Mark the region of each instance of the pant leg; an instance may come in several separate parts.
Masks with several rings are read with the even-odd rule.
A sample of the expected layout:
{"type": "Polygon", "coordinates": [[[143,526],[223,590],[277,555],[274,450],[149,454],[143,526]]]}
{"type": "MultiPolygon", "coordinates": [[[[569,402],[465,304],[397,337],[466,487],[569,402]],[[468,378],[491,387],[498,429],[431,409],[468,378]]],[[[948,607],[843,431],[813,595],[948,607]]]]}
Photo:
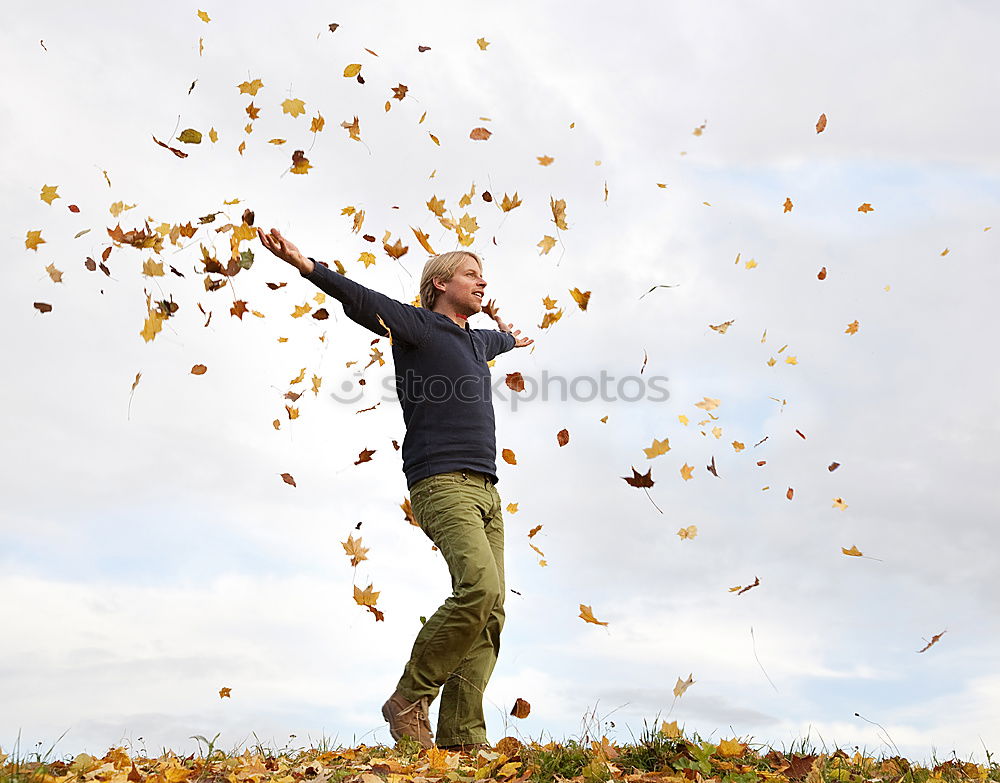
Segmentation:
{"type": "Polygon", "coordinates": [[[491,504],[483,519],[484,528],[498,576],[500,591],[483,628],[458,666],[445,682],[441,694],[436,741],[440,745],[454,745],[487,742],[483,700],[484,691],[494,669],[500,649],[500,635],[505,621],[504,604],[505,591],[504,568],[504,527],[499,494],[491,483],[486,487],[491,497],[491,504]]]}
{"type": "Polygon", "coordinates": [[[425,623],[418,634],[397,687],[404,697],[412,701],[428,696],[432,701],[451,673],[459,667],[468,652],[482,633],[503,591],[491,542],[487,535],[485,520],[493,506],[493,496],[486,486],[478,486],[471,476],[462,479],[461,474],[450,473],[432,476],[414,486],[411,496],[415,516],[424,531],[438,547],[448,564],[452,585],[452,594],[425,623]]]}

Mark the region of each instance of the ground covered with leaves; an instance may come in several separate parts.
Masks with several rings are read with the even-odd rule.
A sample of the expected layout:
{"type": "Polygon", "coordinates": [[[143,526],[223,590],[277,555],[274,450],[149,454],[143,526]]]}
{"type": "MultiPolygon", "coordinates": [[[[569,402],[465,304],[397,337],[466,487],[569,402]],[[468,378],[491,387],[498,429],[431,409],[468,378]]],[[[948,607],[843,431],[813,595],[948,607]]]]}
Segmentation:
{"type": "Polygon", "coordinates": [[[209,744],[207,752],[182,756],[166,750],[155,759],[131,754],[123,747],[112,748],[100,759],[85,753],[59,760],[15,758],[0,752],[0,783],[290,783],[407,783],[495,781],[502,783],[547,783],[551,782],[598,783],[621,780],[630,783],[765,783],[772,780],[808,783],[957,783],[961,781],[1000,781],[1000,766],[987,750],[987,764],[951,759],[921,765],[897,755],[874,757],[861,753],[805,747],[777,750],[733,739],[713,743],[697,737],[672,736],[662,730],[646,731],[637,743],[620,745],[606,740],[525,743],[507,736],[490,750],[458,752],[433,748],[425,751],[406,737],[393,747],[361,745],[353,748],[314,748],[273,751],[260,747],[227,754],[209,744]]]}

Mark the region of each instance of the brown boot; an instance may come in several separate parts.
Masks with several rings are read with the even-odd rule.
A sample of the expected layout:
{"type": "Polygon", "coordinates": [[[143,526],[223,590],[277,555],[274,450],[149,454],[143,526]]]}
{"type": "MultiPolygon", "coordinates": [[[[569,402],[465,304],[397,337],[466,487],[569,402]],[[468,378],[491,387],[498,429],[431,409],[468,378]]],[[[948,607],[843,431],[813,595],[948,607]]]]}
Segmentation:
{"type": "Polygon", "coordinates": [[[409,702],[397,689],[382,707],[382,715],[388,723],[391,736],[397,741],[406,735],[417,741],[425,750],[434,746],[433,737],[428,718],[430,699],[425,697],[415,702],[409,702]]]}

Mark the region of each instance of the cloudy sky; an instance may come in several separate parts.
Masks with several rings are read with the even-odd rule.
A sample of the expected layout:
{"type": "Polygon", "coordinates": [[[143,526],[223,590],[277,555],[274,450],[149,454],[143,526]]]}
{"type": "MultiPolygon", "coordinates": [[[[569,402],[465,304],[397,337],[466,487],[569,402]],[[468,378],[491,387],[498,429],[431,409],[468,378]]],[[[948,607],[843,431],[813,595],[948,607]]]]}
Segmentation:
{"type": "Polygon", "coordinates": [[[982,759],[1000,746],[997,566],[997,370],[992,322],[1000,225],[999,82],[992,60],[1000,9],[988,2],[702,3],[250,3],[201,7],[123,2],[25,4],[0,32],[3,89],[4,317],[6,445],[0,480],[0,583],[4,620],[0,653],[0,749],[102,752],[114,744],[193,751],[192,735],[221,735],[218,745],[392,742],[378,709],[396,684],[416,632],[450,590],[445,562],[399,509],[407,488],[392,441],[404,435],[398,402],[382,393],[392,363],[367,367],[373,337],[328,300],[329,320],[290,316],[318,291],[253,241],[254,264],[219,291],[204,290],[200,245],[227,259],[230,235],[214,231],[252,208],[259,226],[279,228],[309,256],[344,264],[351,279],[410,302],[426,255],[410,228],[422,228],[437,253],[459,246],[425,204],[436,195],[455,219],[474,215],[489,291],[507,318],[537,342],[497,358],[497,439],[518,461],[498,464],[507,538],[507,619],[501,656],[486,695],[490,739],[636,738],[664,717],[713,740],[734,736],[780,748],[807,736],[816,746],[982,759]],[[106,229],[142,227],[198,225],[195,236],[163,247],[164,277],[141,274],[151,253],[116,245],[104,273],[85,268],[111,244],[106,229]],[[180,306],[151,343],[141,339],[146,292],[180,306]],[[353,602],[353,585],[378,589],[382,623],[353,602]],[[360,534],[369,557],[354,570],[339,543],[360,534]],[[543,297],[556,298],[562,319],[542,330],[543,297]],[[386,231],[410,250],[397,262],[380,247],[386,231]],[[565,199],[568,229],[556,231],[549,199],[565,199]],[[517,370],[529,386],[516,400],[501,379],[517,370]],[[622,481],[635,468],[655,481],[648,493],[622,481]],[[288,171],[295,149],[313,166],[304,176],[288,171]],[[518,696],[533,705],[524,721],[507,715],[518,696]],[[354,234],[346,206],[365,210],[364,230],[354,234]],[[505,215],[496,202],[516,191],[523,204],[505,215]],[[205,134],[199,146],[175,140],[188,127],[205,134]],[[291,421],[283,394],[305,390],[291,421]],[[669,452],[647,459],[653,439],[669,439],[669,452]],[[671,690],[689,673],[696,682],[677,700],[671,690]],[[286,98],[305,102],[299,117],[281,111],[286,98]],[[229,314],[235,299],[264,316],[229,314]],[[264,84],[254,97],[237,87],[256,78],[264,84]],[[608,626],[584,623],[581,602],[608,626]],[[52,205],[39,198],[44,185],[59,187],[52,205]],[[592,291],[584,312],[568,293],[592,291]],[[359,62],[364,85],[342,73],[359,62]],[[358,118],[360,141],[340,125],[358,118]],[[189,153],[180,160],[151,137],[189,153]]]}

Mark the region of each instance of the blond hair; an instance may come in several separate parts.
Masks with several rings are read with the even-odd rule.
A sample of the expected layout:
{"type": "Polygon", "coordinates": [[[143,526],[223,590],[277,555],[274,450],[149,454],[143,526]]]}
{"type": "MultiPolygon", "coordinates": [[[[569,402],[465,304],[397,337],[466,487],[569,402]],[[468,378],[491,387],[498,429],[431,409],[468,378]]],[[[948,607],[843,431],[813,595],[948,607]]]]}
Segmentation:
{"type": "Polygon", "coordinates": [[[440,292],[434,285],[434,277],[446,282],[452,278],[456,270],[466,256],[473,258],[479,265],[482,273],[482,261],[476,253],[463,250],[446,252],[432,257],[426,262],[421,276],[419,293],[421,306],[431,311],[440,292]]]}

